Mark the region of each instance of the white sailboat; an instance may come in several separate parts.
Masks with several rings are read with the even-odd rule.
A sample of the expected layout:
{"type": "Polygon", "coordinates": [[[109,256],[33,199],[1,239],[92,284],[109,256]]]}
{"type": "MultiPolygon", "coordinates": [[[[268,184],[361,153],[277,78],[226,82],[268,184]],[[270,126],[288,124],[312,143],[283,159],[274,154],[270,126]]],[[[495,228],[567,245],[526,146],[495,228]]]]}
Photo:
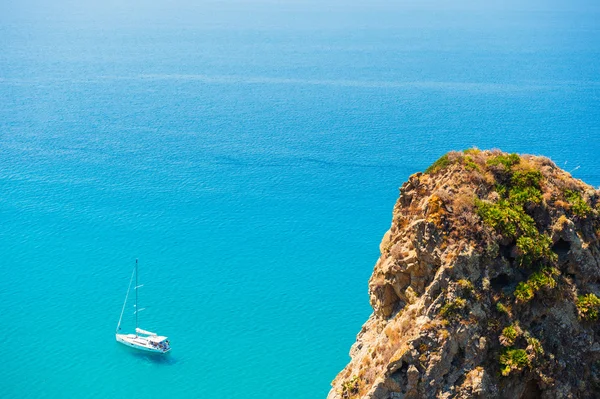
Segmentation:
{"type": "Polygon", "coordinates": [[[117,327],[116,334],[116,341],[133,348],[154,353],[165,354],[171,350],[170,344],[166,336],[161,336],[149,331],[144,330],[138,327],[138,313],[145,309],[138,309],[138,289],[142,287],[142,285],[138,285],[138,261],[136,258],[136,264],[131,276],[129,285],[117,327]],[[123,334],[119,333],[121,329],[121,323],[131,287],[134,275],[136,282],[134,289],[136,294],[134,309],[135,319],[136,323],[135,334],[123,334]]]}

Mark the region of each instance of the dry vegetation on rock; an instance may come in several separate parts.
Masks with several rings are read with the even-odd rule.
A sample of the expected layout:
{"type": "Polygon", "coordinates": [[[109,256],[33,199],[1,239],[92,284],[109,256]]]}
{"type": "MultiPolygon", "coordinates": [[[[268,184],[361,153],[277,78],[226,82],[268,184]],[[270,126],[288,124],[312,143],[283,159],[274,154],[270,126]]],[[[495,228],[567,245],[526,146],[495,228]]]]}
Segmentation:
{"type": "Polygon", "coordinates": [[[471,398],[589,398],[600,397],[600,221],[600,192],[569,175],[547,158],[472,149],[445,154],[423,173],[413,174],[400,190],[400,196],[394,208],[391,227],[380,244],[381,254],[368,285],[374,313],[365,324],[351,350],[352,360],[333,382],[329,398],[471,398]]]}

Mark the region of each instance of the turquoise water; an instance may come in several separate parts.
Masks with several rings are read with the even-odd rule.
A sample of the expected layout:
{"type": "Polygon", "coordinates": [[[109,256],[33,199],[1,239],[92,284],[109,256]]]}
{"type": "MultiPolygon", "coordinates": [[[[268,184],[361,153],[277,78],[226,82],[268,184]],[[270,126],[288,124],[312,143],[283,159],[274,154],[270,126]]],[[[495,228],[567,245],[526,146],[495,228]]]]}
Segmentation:
{"type": "MultiPolygon", "coordinates": [[[[481,6],[473,3],[388,6],[381,2],[365,6],[330,2],[264,3],[241,2],[88,5],[57,3],[50,6],[30,1],[17,5],[4,4],[0,16],[0,317],[3,335],[0,398],[135,397],[158,398],[317,398],[326,396],[330,382],[349,360],[348,351],[369,312],[367,283],[401,183],[448,150],[474,146],[547,155],[575,176],[600,186],[600,12],[592,2],[552,2],[481,6]],[[130,351],[114,341],[114,332],[135,258],[140,260],[141,327],[169,336],[174,350],[167,357],[154,357],[130,351]]],[[[132,329],[133,317],[129,306],[123,327],[132,329]]]]}

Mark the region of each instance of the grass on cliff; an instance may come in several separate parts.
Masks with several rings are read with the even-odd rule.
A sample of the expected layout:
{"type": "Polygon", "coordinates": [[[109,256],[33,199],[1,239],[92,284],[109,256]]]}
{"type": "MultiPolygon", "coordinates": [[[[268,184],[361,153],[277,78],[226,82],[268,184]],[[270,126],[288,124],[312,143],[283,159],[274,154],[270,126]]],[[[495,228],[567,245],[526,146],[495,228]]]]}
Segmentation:
{"type": "Polygon", "coordinates": [[[494,157],[486,161],[486,165],[494,166],[503,165],[506,169],[510,169],[511,167],[520,163],[520,159],[519,155],[515,153],[509,154],[501,154],[494,157]]]}
{"type": "Polygon", "coordinates": [[[523,303],[527,302],[533,298],[537,292],[544,288],[549,289],[555,288],[557,286],[556,277],[560,275],[560,271],[554,267],[545,267],[531,274],[526,282],[520,282],[515,289],[514,294],[517,301],[523,303]]]}
{"type": "Polygon", "coordinates": [[[429,174],[437,173],[439,171],[445,168],[451,164],[451,162],[448,156],[448,154],[445,154],[437,160],[431,165],[426,169],[424,173],[429,174]]]}
{"type": "Polygon", "coordinates": [[[580,193],[576,191],[572,190],[565,190],[564,194],[566,199],[571,207],[571,210],[573,214],[581,218],[584,218],[592,214],[593,210],[585,201],[580,193]]]}
{"type": "Polygon", "coordinates": [[[593,321],[598,320],[599,313],[600,309],[600,299],[595,294],[591,293],[586,295],[582,295],[578,297],[576,304],[578,310],[579,316],[582,320],[593,321]]]}
{"type": "Polygon", "coordinates": [[[474,296],[475,292],[475,288],[473,284],[470,280],[464,279],[458,279],[457,284],[458,288],[461,290],[463,295],[470,296],[474,296]]]}
{"type": "Polygon", "coordinates": [[[510,325],[502,330],[501,336],[499,337],[500,343],[504,346],[513,346],[516,340],[522,333],[521,329],[517,323],[510,325]]]}
{"type": "Polygon", "coordinates": [[[501,368],[501,374],[504,376],[508,376],[511,372],[516,371],[520,371],[527,367],[530,363],[526,350],[520,349],[506,348],[502,353],[499,360],[501,368]]]}
{"type": "Polygon", "coordinates": [[[526,341],[528,345],[526,351],[530,352],[535,356],[543,355],[544,354],[544,350],[541,343],[538,339],[530,336],[526,338],[526,341]]]}
{"type": "Polygon", "coordinates": [[[503,329],[502,334],[499,338],[502,345],[508,346],[502,350],[499,358],[500,370],[502,376],[506,376],[515,371],[520,371],[527,367],[533,367],[540,358],[545,353],[541,342],[536,338],[531,336],[530,332],[521,330],[518,323],[515,323],[503,329]],[[519,337],[523,337],[527,345],[525,349],[513,347],[519,337]]]}
{"type": "Polygon", "coordinates": [[[466,307],[467,303],[465,299],[461,298],[457,298],[453,301],[449,302],[442,306],[439,313],[441,316],[443,318],[450,321],[458,319],[461,313],[466,307]]]}
{"type": "Polygon", "coordinates": [[[478,216],[499,234],[506,238],[516,240],[518,254],[517,263],[523,267],[530,267],[539,264],[551,264],[557,260],[557,255],[551,250],[552,242],[548,236],[539,232],[534,219],[526,212],[525,207],[531,205],[540,204],[542,200],[542,185],[543,175],[539,170],[522,166],[517,170],[511,169],[520,162],[520,157],[514,153],[509,155],[499,155],[488,160],[489,165],[503,165],[506,169],[502,172],[508,175],[507,183],[496,182],[496,190],[500,197],[497,202],[492,202],[476,199],[475,204],[478,216]]]}
{"type": "Polygon", "coordinates": [[[351,398],[358,394],[360,390],[360,380],[358,376],[354,376],[342,384],[342,390],[340,393],[343,399],[347,399],[351,398]]]}
{"type": "Polygon", "coordinates": [[[516,154],[511,154],[507,156],[502,155],[498,155],[493,158],[487,160],[487,164],[481,161],[482,151],[476,148],[463,150],[463,154],[451,151],[451,152],[443,155],[438,159],[423,172],[426,174],[434,174],[444,169],[453,164],[458,163],[462,164],[467,171],[477,171],[481,172],[486,165],[490,166],[505,165],[505,168],[509,169],[512,165],[519,163],[520,157],[516,154]]]}
{"type": "Polygon", "coordinates": [[[530,169],[528,170],[521,170],[513,172],[511,179],[511,185],[509,193],[509,198],[513,203],[523,205],[530,203],[534,203],[539,204],[542,199],[541,183],[543,176],[539,170],[530,169]]]}
{"type": "Polygon", "coordinates": [[[502,303],[501,302],[497,302],[496,305],[496,310],[501,313],[504,314],[509,315],[510,313],[509,309],[502,303]]]}
{"type": "MultiPolygon", "coordinates": [[[[485,224],[493,228],[496,232],[509,239],[516,239],[516,243],[518,251],[518,262],[520,266],[528,267],[537,262],[553,262],[557,260],[557,256],[551,249],[551,238],[538,232],[534,219],[526,213],[520,201],[527,200],[523,197],[519,197],[519,202],[508,199],[501,199],[497,202],[493,203],[476,199],[475,204],[478,214],[485,224]]],[[[521,191],[517,195],[521,196],[523,192],[521,191]]]]}

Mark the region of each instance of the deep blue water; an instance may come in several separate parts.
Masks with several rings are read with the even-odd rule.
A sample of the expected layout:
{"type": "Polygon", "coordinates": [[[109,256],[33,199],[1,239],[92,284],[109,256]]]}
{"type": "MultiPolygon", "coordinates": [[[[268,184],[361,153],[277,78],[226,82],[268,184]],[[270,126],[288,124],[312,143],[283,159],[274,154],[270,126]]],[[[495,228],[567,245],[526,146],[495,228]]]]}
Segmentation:
{"type": "MultiPolygon", "coordinates": [[[[400,186],[413,173],[423,169],[448,150],[478,147],[546,155],[591,185],[600,186],[600,9],[592,2],[550,2],[479,5],[474,2],[387,5],[383,2],[361,5],[308,1],[285,4],[261,2],[152,3],[87,4],[27,2],[0,5],[0,316],[3,338],[0,367],[0,398],[111,397],[182,398],[317,398],[326,396],[330,382],[349,360],[348,351],[369,312],[367,283],[400,186]],[[114,332],[135,258],[140,258],[141,327],[169,335],[174,351],[162,359],[133,353],[114,342],[114,332]]],[[[124,328],[133,328],[130,306],[124,328]]]]}

